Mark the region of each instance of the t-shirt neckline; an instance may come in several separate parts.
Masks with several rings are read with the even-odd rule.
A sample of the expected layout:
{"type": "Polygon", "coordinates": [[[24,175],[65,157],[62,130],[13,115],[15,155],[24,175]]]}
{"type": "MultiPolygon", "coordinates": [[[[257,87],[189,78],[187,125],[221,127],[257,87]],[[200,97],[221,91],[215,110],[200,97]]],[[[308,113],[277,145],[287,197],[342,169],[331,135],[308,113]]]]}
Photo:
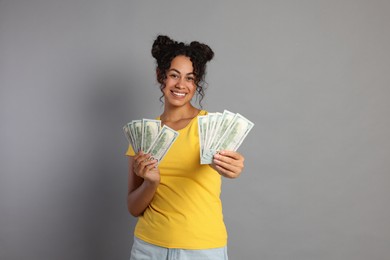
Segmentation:
{"type": "MultiPolygon", "coordinates": [[[[202,109],[201,109],[197,115],[193,118],[191,120],[186,126],[178,130],[176,130],[174,131],[180,132],[185,130],[190,127],[197,118],[197,117],[201,115],[205,115],[206,113],[206,111],[202,109]]],[[[158,115],[157,120],[160,120],[160,116],[159,117],[158,115]]]]}

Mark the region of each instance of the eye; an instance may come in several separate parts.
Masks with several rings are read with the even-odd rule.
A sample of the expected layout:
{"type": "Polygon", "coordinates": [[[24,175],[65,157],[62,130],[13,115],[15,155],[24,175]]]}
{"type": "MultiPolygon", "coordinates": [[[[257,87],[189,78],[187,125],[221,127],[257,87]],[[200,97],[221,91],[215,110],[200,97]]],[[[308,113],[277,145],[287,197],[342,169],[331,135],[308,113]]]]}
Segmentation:
{"type": "Polygon", "coordinates": [[[189,75],[186,79],[188,80],[186,81],[193,81],[196,79],[194,77],[190,76],[189,75]]]}
{"type": "Polygon", "coordinates": [[[176,74],[172,73],[173,74],[169,74],[169,77],[173,79],[176,79],[180,77],[176,74]]]}

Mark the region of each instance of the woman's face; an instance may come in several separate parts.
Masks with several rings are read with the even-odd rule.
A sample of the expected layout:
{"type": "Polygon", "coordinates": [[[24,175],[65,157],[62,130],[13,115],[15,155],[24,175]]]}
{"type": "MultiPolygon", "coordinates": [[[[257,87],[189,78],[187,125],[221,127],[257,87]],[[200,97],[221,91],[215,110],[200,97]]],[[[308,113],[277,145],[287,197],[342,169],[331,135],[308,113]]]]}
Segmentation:
{"type": "Polygon", "coordinates": [[[190,58],[180,55],[182,56],[177,56],[172,60],[170,68],[166,72],[165,86],[163,90],[164,97],[166,103],[175,106],[181,106],[189,104],[191,100],[195,93],[196,88],[195,79],[195,75],[193,71],[193,66],[190,58]]]}

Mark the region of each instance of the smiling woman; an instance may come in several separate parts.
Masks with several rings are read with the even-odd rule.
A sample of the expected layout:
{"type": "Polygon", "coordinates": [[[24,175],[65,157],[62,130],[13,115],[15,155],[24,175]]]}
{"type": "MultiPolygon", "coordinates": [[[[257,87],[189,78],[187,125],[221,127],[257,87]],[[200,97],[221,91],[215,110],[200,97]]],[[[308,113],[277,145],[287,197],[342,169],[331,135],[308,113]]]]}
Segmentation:
{"type": "Polygon", "coordinates": [[[196,88],[196,92],[200,95],[199,104],[202,100],[204,95],[204,80],[206,69],[206,63],[214,57],[214,53],[208,45],[194,41],[187,45],[181,42],[174,41],[168,37],[160,35],[156,39],[152,48],[152,56],[157,60],[157,81],[161,84],[160,87],[161,91],[165,86],[165,81],[170,74],[171,70],[178,74],[171,75],[174,77],[179,76],[181,72],[176,70],[171,64],[174,59],[179,56],[183,56],[190,60],[192,69],[191,73],[188,75],[180,75],[186,77],[186,79],[193,82],[196,88]]]}
{"type": "Polygon", "coordinates": [[[156,160],[152,160],[149,154],[145,154],[141,151],[136,154],[130,145],[126,154],[129,156],[128,191],[128,208],[130,213],[139,218],[134,233],[134,242],[131,255],[131,260],[146,259],[167,259],[171,255],[175,255],[177,259],[208,259],[223,260],[227,259],[227,232],[223,219],[221,197],[221,175],[230,178],[235,178],[239,176],[244,166],[244,158],[241,154],[231,151],[222,151],[213,157],[213,163],[208,165],[200,164],[200,152],[197,117],[208,113],[192,105],[191,101],[195,95],[200,95],[199,104],[204,95],[203,85],[207,62],[213,58],[214,54],[210,47],[197,41],[187,44],[176,42],[166,36],[158,36],[152,47],[152,54],[157,62],[156,74],[164,100],[164,111],[158,119],[164,124],[179,132],[178,137],[162,161],[158,164],[156,160]]]}
{"type": "Polygon", "coordinates": [[[195,77],[191,60],[187,57],[181,55],[176,57],[172,60],[170,69],[168,71],[164,86],[162,90],[165,98],[165,106],[181,106],[185,105],[187,106],[191,106],[190,102],[193,97],[195,93],[196,86],[194,81],[195,77]]]}

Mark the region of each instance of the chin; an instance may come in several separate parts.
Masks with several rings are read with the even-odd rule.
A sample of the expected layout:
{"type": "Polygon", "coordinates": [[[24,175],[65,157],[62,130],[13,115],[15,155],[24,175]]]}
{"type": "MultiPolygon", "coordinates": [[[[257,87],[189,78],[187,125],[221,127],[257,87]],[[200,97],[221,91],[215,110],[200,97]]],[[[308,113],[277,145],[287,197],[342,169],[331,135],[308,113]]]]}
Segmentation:
{"type": "Polygon", "coordinates": [[[172,107],[182,107],[188,105],[189,102],[167,102],[167,104],[168,104],[172,107]]]}
{"type": "Polygon", "coordinates": [[[174,97],[168,97],[170,98],[165,98],[165,103],[171,105],[171,106],[180,107],[187,105],[191,103],[191,100],[187,98],[179,99],[178,99],[174,97]]]}

